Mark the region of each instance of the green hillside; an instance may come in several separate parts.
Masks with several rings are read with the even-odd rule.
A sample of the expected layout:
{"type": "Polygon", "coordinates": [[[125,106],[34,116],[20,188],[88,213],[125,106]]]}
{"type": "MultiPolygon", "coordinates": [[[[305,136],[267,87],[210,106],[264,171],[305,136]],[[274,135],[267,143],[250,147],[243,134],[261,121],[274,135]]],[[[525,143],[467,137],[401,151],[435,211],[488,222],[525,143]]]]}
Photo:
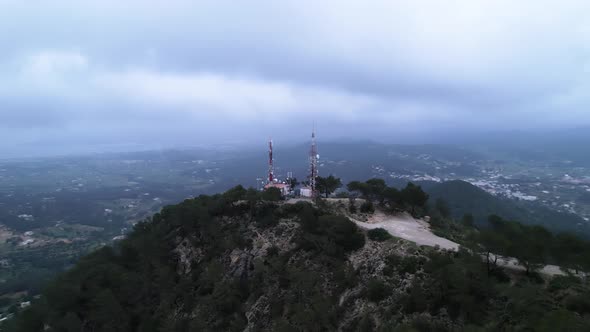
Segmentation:
{"type": "Polygon", "coordinates": [[[522,223],[541,225],[555,231],[563,231],[576,232],[590,237],[590,229],[586,226],[582,219],[576,215],[558,212],[531,202],[522,202],[494,196],[475,186],[465,181],[456,180],[423,186],[430,196],[430,202],[435,202],[438,198],[446,201],[450,208],[453,216],[458,219],[467,213],[471,213],[477,222],[482,223],[492,214],[498,215],[506,219],[518,221],[522,223]]]}
{"type": "Polygon", "coordinates": [[[451,253],[424,247],[374,231],[368,234],[326,202],[287,204],[265,201],[259,192],[237,187],[221,195],[202,196],[165,208],[148,221],[138,224],[127,238],[111,247],[105,247],[82,259],[73,269],[57,278],[31,307],[3,325],[3,330],[23,332],[126,331],[156,332],[187,331],[506,331],[585,331],[590,325],[590,288],[576,277],[559,277],[543,280],[538,275],[515,271],[489,271],[480,254],[465,250],[451,253]]]}

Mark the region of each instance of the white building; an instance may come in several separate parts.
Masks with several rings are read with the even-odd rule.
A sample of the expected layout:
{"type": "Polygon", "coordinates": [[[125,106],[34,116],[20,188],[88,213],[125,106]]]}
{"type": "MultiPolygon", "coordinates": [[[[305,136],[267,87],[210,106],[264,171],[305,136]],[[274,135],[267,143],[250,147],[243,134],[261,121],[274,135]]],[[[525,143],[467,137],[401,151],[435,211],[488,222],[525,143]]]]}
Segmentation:
{"type": "Polygon", "coordinates": [[[308,187],[304,187],[300,189],[300,196],[305,197],[309,197],[310,199],[313,195],[312,194],[312,189],[308,187]]]}

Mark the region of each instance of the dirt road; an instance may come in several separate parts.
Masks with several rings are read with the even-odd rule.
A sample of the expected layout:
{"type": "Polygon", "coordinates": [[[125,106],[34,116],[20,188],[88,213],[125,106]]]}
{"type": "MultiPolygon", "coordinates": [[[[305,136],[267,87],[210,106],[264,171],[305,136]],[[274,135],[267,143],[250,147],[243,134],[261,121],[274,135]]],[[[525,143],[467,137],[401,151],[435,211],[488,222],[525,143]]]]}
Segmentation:
{"type": "MultiPolygon", "coordinates": [[[[441,248],[451,250],[458,250],[459,244],[433,234],[429,226],[425,221],[414,218],[407,213],[392,215],[387,215],[381,211],[377,211],[365,222],[363,222],[352,219],[357,225],[366,229],[382,228],[386,230],[393,236],[417,243],[418,245],[433,246],[438,246],[441,248]]],[[[515,270],[525,270],[520,266],[515,258],[506,258],[498,257],[498,265],[503,267],[515,270]]],[[[565,274],[558,266],[552,265],[548,265],[538,271],[541,273],[552,276],[565,274]]]]}
{"type": "Polygon", "coordinates": [[[382,228],[386,230],[391,234],[396,237],[402,238],[416,243],[419,245],[434,246],[438,246],[444,249],[458,250],[459,244],[438,236],[432,233],[428,224],[424,221],[415,219],[410,215],[406,213],[395,215],[387,215],[380,211],[376,211],[367,222],[354,221],[360,226],[367,229],[382,228]]]}

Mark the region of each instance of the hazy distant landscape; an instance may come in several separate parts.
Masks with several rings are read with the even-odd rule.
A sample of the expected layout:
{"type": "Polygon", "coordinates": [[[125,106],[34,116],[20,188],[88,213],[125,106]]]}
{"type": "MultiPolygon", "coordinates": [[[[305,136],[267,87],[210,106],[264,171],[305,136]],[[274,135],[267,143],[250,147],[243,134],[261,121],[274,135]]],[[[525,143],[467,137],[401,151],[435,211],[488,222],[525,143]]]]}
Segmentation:
{"type": "Polygon", "coordinates": [[[590,28],[589,1],[550,2],[497,0],[421,1],[222,1],[57,0],[40,2],[0,1],[0,325],[0,332],[340,331],[439,331],[590,331],[590,28]]]}
{"type": "MultiPolygon", "coordinates": [[[[260,189],[266,170],[265,150],[263,144],[260,149],[219,151],[202,149],[169,150],[126,153],[108,153],[80,156],[0,161],[0,213],[2,224],[18,234],[47,227],[52,228],[64,225],[82,225],[95,227],[94,231],[110,236],[121,235],[133,223],[150,215],[164,205],[197,195],[225,190],[237,183],[260,189]]],[[[320,174],[340,176],[345,183],[360,178],[378,177],[400,187],[409,181],[419,183],[428,188],[453,180],[463,180],[483,190],[499,200],[506,200],[523,207],[543,207],[556,212],[578,216],[580,222],[569,226],[555,219],[553,226],[585,230],[590,216],[590,164],[568,160],[540,159],[515,154],[509,150],[486,151],[482,148],[470,148],[447,145],[390,145],[366,142],[362,143],[325,143],[320,146],[320,174]]],[[[276,147],[275,158],[275,171],[279,179],[285,179],[287,172],[293,172],[295,177],[304,180],[307,173],[307,146],[276,147]]]]}
{"type": "MultiPolygon", "coordinates": [[[[28,290],[37,290],[55,273],[68,267],[86,252],[123,237],[137,222],[149,217],[165,205],[179,202],[186,198],[223,191],[238,183],[260,190],[266,169],[265,148],[263,144],[259,150],[236,150],[190,149],[97,154],[81,156],[7,160],[0,161],[0,270],[2,297],[28,290]]],[[[400,188],[410,181],[422,185],[434,200],[439,197],[448,203],[454,216],[459,219],[465,213],[473,213],[477,222],[482,222],[492,213],[529,224],[541,224],[555,231],[571,231],[590,238],[590,165],[585,161],[574,161],[531,154],[523,155],[514,150],[478,147],[462,147],[450,145],[389,145],[369,142],[349,143],[320,143],[320,175],[337,175],[346,183],[355,179],[378,177],[400,188]]],[[[276,147],[276,175],[283,180],[288,172],[293,172],[295,177],[304,180],[307,173],[307,145],[276,147]]]]}

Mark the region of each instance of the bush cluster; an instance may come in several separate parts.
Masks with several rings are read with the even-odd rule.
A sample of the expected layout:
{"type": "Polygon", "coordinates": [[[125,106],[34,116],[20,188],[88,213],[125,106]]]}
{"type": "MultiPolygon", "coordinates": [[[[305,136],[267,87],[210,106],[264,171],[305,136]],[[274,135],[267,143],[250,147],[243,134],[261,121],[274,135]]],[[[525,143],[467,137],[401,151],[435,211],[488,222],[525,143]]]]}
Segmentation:
{"type": "Polygon", "coordinates": [[[392,237],[385,229],[381,228],[376,228],[368,231],[367,234],[370,240],[374,241],[381,242],[391,239],[392,237]]]}

